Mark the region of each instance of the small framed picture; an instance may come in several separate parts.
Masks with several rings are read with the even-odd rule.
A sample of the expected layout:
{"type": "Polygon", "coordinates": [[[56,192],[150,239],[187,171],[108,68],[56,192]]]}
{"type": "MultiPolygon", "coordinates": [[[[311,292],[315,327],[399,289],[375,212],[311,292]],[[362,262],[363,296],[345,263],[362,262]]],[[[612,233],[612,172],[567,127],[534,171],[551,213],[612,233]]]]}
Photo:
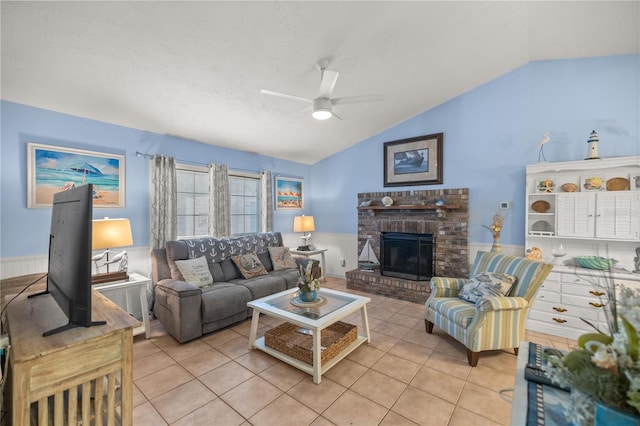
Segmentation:
{"type": "Polygon", "coordinates": [[[299,210],[304,208],[304,179],[280,176],[274,176],[275,184],[274,192],[275,200],[275,205],[276,209],[295,210],[299,210]]]}
{"type": "Polygon", "coordinates": [[[640,191],[640,173],[635,173],[637,174],[631,174],[630,176],[630,180],[629,184],[630,190],[635,191],[640,191]]]}
{"type": "Polygon", "coordinates": [[[605,191],[605,183],[606,181],[604,177],[595,175],[586,176],[581,178],[581,182],[580,191],[586,191],[584,192],[595,191],[605,191]]]}
{"type": "Polygon", "coordinates": [[[546,178],[544,179],[538,179],[536,185],[536,192],[541,193],[551,193],[555,192],[555,180],[550,178],[546,178]]]}

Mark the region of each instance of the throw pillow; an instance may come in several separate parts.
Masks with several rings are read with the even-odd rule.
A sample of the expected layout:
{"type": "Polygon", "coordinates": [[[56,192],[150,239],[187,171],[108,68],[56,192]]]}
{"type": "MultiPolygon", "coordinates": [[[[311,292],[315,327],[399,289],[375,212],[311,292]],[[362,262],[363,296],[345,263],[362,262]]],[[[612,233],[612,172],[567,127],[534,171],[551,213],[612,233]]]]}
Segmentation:
{"type": "Polygon", "coordinates": [[[288,247],[268,247],[269,252],[273,266],[274,270],[297,268],[297,264],[291,254],[288,247]]]}
{"type": "Polygon", "coordinates": [[[232,260],[236,265],[245,279],[253,278],[254,277],[264,275],[268,275],[266,270],[255,253],[251,252],[241,255],[233,256],[232,260]]]}
{"type": "Polygon", "coordinates": [[[213,283],[213,279],[209,269],[206,257],[203,256],[186,260],[179,260],[175,262],[180,272],[184,278],[184,280],[197,286],[198,287],[203,287],[213,283]]]}
{"type": "Polygon", "coordinates": [[[513,286],[517,279],[515,276],[503,273],[485,272],[475,276],[466,283],[458,293],[458,298],[474,303],[481,298],[492,296],[506,296],[513,286]]]}

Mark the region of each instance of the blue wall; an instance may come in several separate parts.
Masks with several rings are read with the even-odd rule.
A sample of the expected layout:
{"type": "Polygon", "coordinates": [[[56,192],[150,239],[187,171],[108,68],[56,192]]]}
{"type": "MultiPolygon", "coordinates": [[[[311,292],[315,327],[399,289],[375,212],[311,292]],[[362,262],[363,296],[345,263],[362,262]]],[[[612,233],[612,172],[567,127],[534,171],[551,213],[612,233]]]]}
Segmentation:
{"type": "MultiPolygon", "coordinates": [[[[104,208],[94,208],[94,217],[130,217],[135,246],[149,246],[149,207],[150,203],[149,186],[149,160],[135,156],[136,152],[174,156],[177,160],[202,164],[215,163],[227,164],[230,168],[253,171],[268,170],[275,174],[305,178],[305,191],[313,192],[313,185],[309,178],[310,166],[251,153],[223,148],[64,114],[5,101],[1,101],[1,112],[0,207],[0,257],[28,256],[45,254],[48,249],[48,238],[51,214],[51,208],[27,209],[27,144],[31,142],[124,155],[126,175],[126,201],[124,209],[104,208]]],[[[275,210],[274,215],[274,229],[290,233],[294,215],[301,211],[285,211],[275,210]]],[[[304,214],[311,214],[312,202],[306,198],[304,214]]]]}
{"type": "Polygon", "coordinates": [[[581,160],[587,155],[587,140],[591,131],[596,130],[600,136],[599,152],[602,157],[640,155],[640,55],[534,62],[519,68],[315,164],[311,174],[314,185],[313,199],[317,228],[324,232],[357,233],[356,201],[358,192],[470,187],[469,241],[476,243],[492,243],[491,233],[481,226],[490,224],[499,202],[508,200],[514,207],[508,211],[501,238],[503,244],[524,245],[525,187],[525,165],[538,162],[538,142],[546,131],[551,132],[551,141],[545,146],[545,158],[550,162],[581,160]],[[444,132],[444,184],[438,185],[383,188],[383,142],[440,132],[444,132]]]}
{"type": "MultiPolygon", "coordinates": [[[[358,192],[469,187],[470,191],[470,211],[469,234],[471,243],[491,243],[490,233],[480,225],[490,223],[500,201],[512,201],[502,235],[502,244],[524,245],[524,191],[525,165],[539,161],[537,143],[546,131],[551,132],[551,142],[545,146],[546,159],[552,162],[584,159],[587,151],[586,141],[592,129],[598,131],[600,138],[599,150],[602,157],[640,155],[640,55],[532,62],[310,166],[245,152],[227,149],[3,101],[1,107],[0,257],[46,254],[51,209],[26,209],[27,143],[33,142],[126,155],[126,209],[95,209],[95,216],[127,217],[131,219],[135,245],[144,246],[149,244],[149,161],[135,156],[136,151],[174,156],[179,160],[200,163],[226,163],[231,169],[268,170],[272,173],[305,178],[305,213],[315,215],[317,232],[348,234],[357,234],[356,196],[358,192]],[[444,183],[440,185],[383,188],[383,142],[440,132],[444,133],[444,183]]],[[[274,229],[284,232],[291,232],[292,217],[300,212],[275,210],[274,229]]]]}

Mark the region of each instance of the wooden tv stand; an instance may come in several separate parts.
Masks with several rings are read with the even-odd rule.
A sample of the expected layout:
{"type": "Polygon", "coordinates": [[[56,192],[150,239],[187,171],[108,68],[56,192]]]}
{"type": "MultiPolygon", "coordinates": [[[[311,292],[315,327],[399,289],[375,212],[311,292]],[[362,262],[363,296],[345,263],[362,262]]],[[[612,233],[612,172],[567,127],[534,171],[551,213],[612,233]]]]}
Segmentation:
{"type": "Polygon", "coordinates": [[[102,424],[102,420],[109,425],[119,424],[132,425],[133,396],[132,376],[133,341],[132,330],[137,321],[97,291],[92,292],[92,316],[94,321],[105,320],[107,325],[75,328],[47,337],[42,336],[43,332],[67,322],[67,318],[50,295],[44,295],[29,299],[24,295],[18,296],[7,308],[7,321],[11,347],[10,351],[8,385],[5,399],[12,419],[6,424],[21,425],[36,424],[32,416],[37,417],[37,424],[47,425],[52,420],[53,425],[74,424],[102,424]]]}

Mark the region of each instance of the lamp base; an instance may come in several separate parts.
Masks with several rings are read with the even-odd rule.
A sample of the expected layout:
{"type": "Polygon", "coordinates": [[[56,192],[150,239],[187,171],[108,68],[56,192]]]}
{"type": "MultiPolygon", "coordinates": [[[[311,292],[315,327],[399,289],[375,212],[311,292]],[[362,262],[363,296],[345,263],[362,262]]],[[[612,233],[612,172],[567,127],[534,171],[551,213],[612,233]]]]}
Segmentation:
{"type": "Polygon", "coordinates": [[[309,245],[304,245],[306,246],[298,246],[297,249],[299,251],[310,251],[311,249],[309,245]]]}
{"type": "Polygon", "coordinates": [[[119,281],[128,281],[129,277],[126,271],[119,271],[117,272],[105,273],[97,274],[92,276],[92,284],[99,284],[108,282],[119,281]]]}

